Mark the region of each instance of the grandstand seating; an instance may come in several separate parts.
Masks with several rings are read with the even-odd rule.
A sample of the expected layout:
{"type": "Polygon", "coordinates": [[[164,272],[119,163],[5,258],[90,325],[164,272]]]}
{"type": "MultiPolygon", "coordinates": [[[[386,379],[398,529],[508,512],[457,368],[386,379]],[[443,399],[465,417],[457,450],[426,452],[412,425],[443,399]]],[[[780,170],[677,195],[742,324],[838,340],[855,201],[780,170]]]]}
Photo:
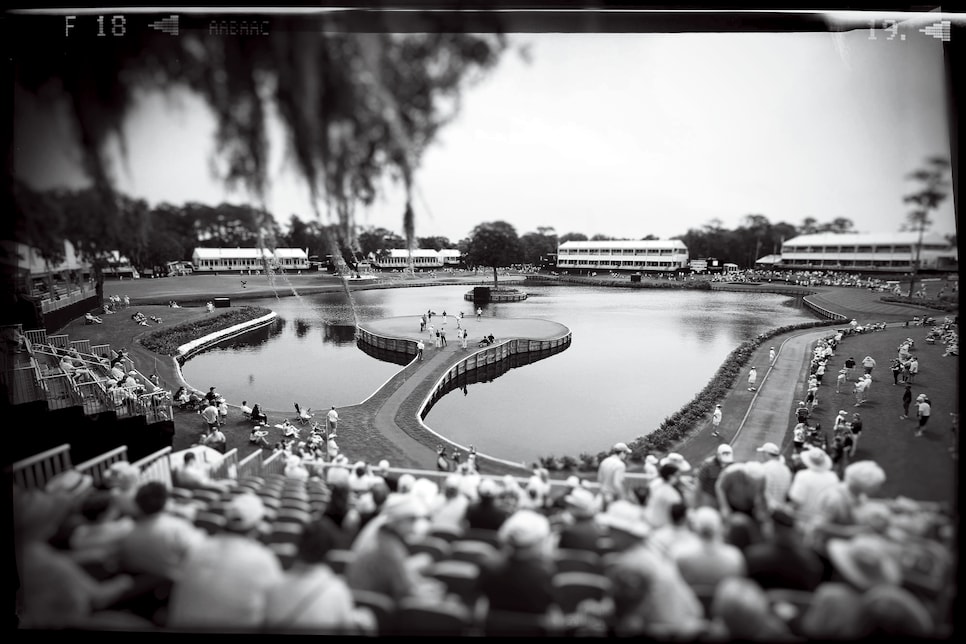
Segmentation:
{"type": "MultiPolygon", "coordinates": [[[[376,617],[381,635],[519,636],[580,635],[573,618],[584,600],[600,601],[610,596],[611,583],[603,573],[620,554],[561,549],[555,553],[556,573],[553,578],[555,605],[554,614],[538,615],[489,610],[488,603],[479,591],[479,570],[496,553],[495,532],[436,530],[411,547],[412,554],[425,553],[433,560],[425,574],[445,584],[447,596],[445,601],[405,600],[397,603],[383,594],[353,590],[356,605],[368,608],[376,617]]],[[[282,567],[287,570],[295,560],[304,525],[324,512],[328,498],[326,485],[319,479],[305,481],[287,478],[265,466],[277,462],[277,455],[264,457],[259,449],[245,459],[247,469],[243,477],[223,464],[237,461],[237,451],[219,457],[224,460],[209,464],[213,472],[220,472],[219,489],[201,487],[190,489],[173,484],[172,462],[171,449],[166,448],[133,463],[141,472],[142,481],[161,481],[170,487],[172,508],[212,535],[225,529],[224,504],[237,494],[256,493],[266,506],[266,515],[258,530],[258,539],[276,555],[282,567]]],[[[99,485],[110,464],[127,459],[126,448],[120,447],[77,465],[71,465],[69,445],[63,445],[14,464],[10,469],[14,483],[22,488],[42,488],[50,478],[71,468],[91,475],[99,485]]],[[[766,591],[774,612],[793,627],[811,602],[811,593],[779,589],[766,591]]],[[[149,595],[130,604],[132,613],[163,616],[166,597],[149,595]]],[[[336,574],[342,575],[356,555],[352,550],[330,550],[325,560],[336,574]]],[[[694,588],[708,614],[714,588],[694,588]]],[[[111,575],[109,570],[97,571],[101,577],[111,575]]]]}

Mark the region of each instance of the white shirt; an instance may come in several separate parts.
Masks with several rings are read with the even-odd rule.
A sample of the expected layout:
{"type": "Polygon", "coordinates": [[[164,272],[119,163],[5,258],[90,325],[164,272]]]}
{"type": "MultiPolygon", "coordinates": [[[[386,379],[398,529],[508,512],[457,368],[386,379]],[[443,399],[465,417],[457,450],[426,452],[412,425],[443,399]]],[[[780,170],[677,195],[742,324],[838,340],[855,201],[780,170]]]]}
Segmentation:
{"type": "Polygon", "coordinates": [[[329,422],[334,422],[338,420],[338,414],[336,410],[335,409],[331,409],[327,414],[327,418],[329,422]]]}
{"type": "Polygon", "coordinates": [[[794,476],[787,495],[796,505],[796,510],[799,522],[803,527],[808,524],[819,515],[820,506],[818,500],[823,490],[833,487],[839,483],[839,477],[832,471],[815,471],[808,468],[797,472],[794,476]]]}
{"type": "Polygon", "coordinates": [[[168,624],[174,627],[222,627],[239,628],[261,626],[266,613],[267,593],[283,580],[283,572],[276,554],[253,538],[226,533],[211,537],[189,557],[184,566],[184,573],[172,589],[169,605],[168,624]]]}

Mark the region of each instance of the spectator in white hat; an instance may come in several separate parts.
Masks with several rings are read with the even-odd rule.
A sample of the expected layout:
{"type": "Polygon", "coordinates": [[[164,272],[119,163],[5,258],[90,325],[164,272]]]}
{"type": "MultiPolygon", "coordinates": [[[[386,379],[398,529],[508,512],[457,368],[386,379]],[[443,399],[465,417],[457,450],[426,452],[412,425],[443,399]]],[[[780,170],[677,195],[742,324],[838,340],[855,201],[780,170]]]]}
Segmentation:
{"type": "Polygon", "coordinates": [[[690,517],[690,525],[699,540],[688,546],[675,547],[671,551],[671,556],[685,581],[694,588],[716,586],[722,579],[732,576],[743,576],[747,573],[744,556],[738,548],[724,542],[722,519],[718,511],[712,508],[702,507],[694,510],[690,517]]]}
{"type": "Polygon", "coordinates": [[[632,635],[654,636],[660,639],[677,636],[691,639],[704,627],[704,611],[694,592],[682,578],[676,566],[648,546],[645,541],[651,530],[640,507],[626,501],[615,501],[597,518],[608,529],[613,549],[617,555],[610,560],[605,572],[612,584],[613,611],[612,624],[614,633],[621,636],[632,635]]]}
{"type": "Polygon", "coordinates": [[[596,551],[603,533],[595,518],[599,509],[599,499],[589,490],[581,487],[577,487],[564,497],[565,515],[568,519],[566,525],[561,529],[557,547],[563,549],[578,549],[596,551]]]}
{"type": "Polygon", "coordinates": [[[619,442],[612,447],[609,455],[599,463],[597,480],[600,485],[600,492],[605,506],[614,501],[628,498],[624,483],[624,477],[626,470],[626,461],[631,450],[625,443],[619,442]]]}
{"type": "Polygon", "coordinates": [[[794,509],[797,523],[804,531],[809,531],[819,514],[819,505],[818,501],[823,491],[838,484],[840,480],[833,471],[831,459],[825,451],[816,447],[808,447],[801,452],[801,459],[805,467],[794,474],[788,495],[794,509]]]}
{"type": "Polygon", "coordinates": [[[715,454],[706,458],[697,469],[697,486],[693,505],[717,508],[718,504],[715,489],[715,485],[720,474],[724,469],[734,463],[734,454],[731,445],[723,442],[716,450],[715,454]]]}
{"type": "Polygon", "coordinates": [[[828,538],[849,538],[861,532],[868,531],[868,527],[857,522],[856,511],[867,502],[868,498],[876,494],[885,482],[886,474],[875,461],[863,460],[850,464],[845,470],[843,480],[836,485],[823,490],[818,500],[818,517],[816,527],[816,534],[820,545],[828,538]]]}
{"type": "Polygon", "coordinates": [[[501,485],[497,482],[490,478],[485,478],[480,481],[477,490],[478,500],[468,506],[465,514],[466,522],[466,527],[471,529],[498,530],[509,516],[497,501],[502,493],[501,485]]]}
{"type": "Polygon", "coordinates": [[[62,496],[38,490],[25,491],[16,487],[12,499],[13,539],[17,578],[20,584],[18,595],[18,616],[20,629],[75,629],[108,630],[112,629],[133,630],[151,628],[150,623],[131,614],[104,610],[134,588],[132,578],[124,573],[102,581],[93,578],[64,552],[50,545],[49,540],[70,508],[70,501],[62,496]]]}
{"type": "Polygon", "coordinates": [[[792,480],[792,472],[786,464],[778,446],[771,442],[767,442],[755,450],[762,456],[763,462],[762,469],[764,473],[764,490],[765,500],[769,511],[779,507],[783,507],[787,502],[787,496],[792,480]]]}
{"type": "Polygon", "coordinates": [[[283,572],[277,556],[256,538],[265,514],[265,508],[260,498],[251,492],[234,496],[223,509],[226,522],[224,531],[211,536],[199,547],[193,551],[186,562],[183,574],[175,583],[172,589],[167,623],[169,627],[194,629],[259,628],[265,620],[268,591],[283,580],[283,572]]]}
{"type": "Polygon", "coordinates": [[[386,500],[381,512],[383,519],[374,537],[358,549],[355,557],[345,570],[345,578],[350,588],[376,592],[387,595],[397,602],[408,597],[419,596],[437,600],[443,599],[443,588],[440,583],[423,576],[409,563],[409,544],[418,532],[417,523],[426,519],[426,510],[417,497],[411,494],[397,494],[386,500]]]}
{"type": "Polygon", "coordinates": [[[484,564],[479,575],[478,587],[488,600],[490,609],[495,610],[543,614],[554,604],[551,527],[547,517],[533,510],[521,509],[512,514],[500,527],[498,534],[502,549],[500,558],[484,564]]]}

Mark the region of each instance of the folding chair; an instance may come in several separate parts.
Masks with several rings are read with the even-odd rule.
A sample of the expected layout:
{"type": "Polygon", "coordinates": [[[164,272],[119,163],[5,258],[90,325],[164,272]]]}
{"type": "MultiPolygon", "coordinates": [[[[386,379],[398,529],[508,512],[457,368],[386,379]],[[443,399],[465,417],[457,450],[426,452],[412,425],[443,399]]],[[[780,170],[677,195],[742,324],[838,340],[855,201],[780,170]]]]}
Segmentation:
{"type": "Polygon", "coordinates": [[[195,526],[205,530],[208,534],[212,535],[224,530],[227,521],[223,515],[205,511],[200,511],[196,513],[194,521],[195,526]]]}
{"type": "Polygon", "coordinates": [[[596,553],[592,551],[575,549],[558,549],[555,554],[556,572],[560,573],[565,572],[583,572],[595,574],[602,574],[603,570],[600,556],[596,553]]]}
{"type": "Polygon", "coordinates": [[[494,546],[482,541],[457,539],[450,543],[450,559],[460,561],[467,561],[473,563],[482,568],[489,562],[496,558],[499,552],[494,546]]]}
{"type": "Polygon", "coordinates": [[[467,634],[472,624],[471,613],[469,608],[457,602],[446,601],[442,602],[416,598],[407,598],[400,601],[397,606],[395,618],[395,632],[400,635],[407,636],[423,635],[434,636],[448,635],[453,636],[462,636],[467,634]]]}
{"type": "Polygon", "coordinates": [[[390,597],[382,593],[357,589],[350,590],[356,607],[364,607],[370,610],[376,618],[378,634],[384,636],[394,634],[394,620],[396,609],[396,602],[390,597]]]}
{"type": "Polygon", "coordinates": [[[272,529],[266,540],[266,544],[279,543],[288,543],[297,544],[300,539],[303,532],[303,527],[301,524],[288,522],[281,522],[272,524],[272,529]]]}
{"type": "Polygon", "coordinates": [[[453,541],[462,537],[462,531],[442,526],[437,526],[430,529],[429,536],[437,537],[451,543],[453,541]]]}
{"type": "Polygon", "coordinates": [[[482,633],[484,637],[544,637],[555,636],[560,633],[550,622],[546,614],[540,613],[528,613],[512,611],[488,610],[483,618],[482,633]]]}
{"type": "Polygon", "coordinates": [[[554,575],[553,580],[555,602],[564,614],[573,614],[581,602],[588,599],[601,600],[610,593],[611,583],[604,575],[580,572],[562,572],[554,575]]]}
{"type": "Polygon", "coordinates": [[[271,549],[278,558],[283,569],[289,569],[294,562],[297,554],[297,547],[294,543],[288,542],[275,542],[268,544],[268,548],[271,549]]]}
{"type": "Polygon", "coordinates": [[[428,575],[444,583],[449,594],[454,595],[462,601],[465,606],[473,606],[479,594],[478,586],[479,570],[477,564],[466,561],[452,560],[444,560],[435,563],[429,568],[428,575]]]}
{"type": "Polygon", "coordinates": [[[462,538],[466,540],[482,541],[491,545],[496,548],[500,548],[501,544],[498,537],[498,532],[495,530],[479,528],[469,528],[463,532],[462,538]]]}
{"type": "Polygon", "coordinates": [[[299,523],[304,525],[311,521],[311,517],[308,512],[296,509],[290,509],[282,508],[277,511],[274,521],[277,522],[281,522],[286,521],[299,523]]]}
{"type": "Polygon", "coordinates": [[[326,555],[326,562],[333,571],[338,575],[344,575],[347,567],[356,558],[356,553],[350,550],[344,549],[331,549],[326,555]]]}
{"type": "Polygon", "coordinates": [[[444,540],[436,537],[427,536],[418,542],[410,545],[410,554],[426,553],[430,555],[435,563],[448,558],[450,551],[450,544],[444,540]]]}
{"type": "Polygon", "coordinates": [[[304,512],[310,512],[311,507],[309,502],[306,500],[292,498],[283,496],[281,500],[279,509],[293,509],[300,510],[304,512]]]}

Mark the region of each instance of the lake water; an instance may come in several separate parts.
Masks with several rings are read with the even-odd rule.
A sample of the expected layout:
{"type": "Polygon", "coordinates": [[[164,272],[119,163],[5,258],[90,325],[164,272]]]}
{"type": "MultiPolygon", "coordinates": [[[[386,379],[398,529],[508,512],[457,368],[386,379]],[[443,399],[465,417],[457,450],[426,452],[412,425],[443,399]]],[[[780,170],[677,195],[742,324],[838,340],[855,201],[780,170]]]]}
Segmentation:
{"type": "MultiPolygon", "coordinates": [[[[813,320],[800,301],[781,295],[648,289],[610,289],[576,286],[527,286],[528,301],[485,306],[483,329],[487,317],[537,317],[565,324],[573,333],[572,345],[564,351],[529,365],[512,369],[489,382],[471,383],[440,398],[424,419],[436,431],[462,445],[474,444],[482,453],[515,461],[531,461],[540,456],[597,453],[617,441],[628,441],[650,432],[701,390],[729,353],[740,343],[772,328],[813,320]]],[[[355,404],[365,400],[401,367],[369,356],[355,345],[353,311],[342,292],[319,295],[250,301],[278,312],[282,322],[275,329],[255,331],[193,357],[182,367],[186,380],[202,391],[213,385],[232,402],[258,403],[267,409],[294,410],[293,402],[316,409],[355,404]]],[[[454,314],[464,310],[468,324],[476,326],[472,303],[462,300],[468,287],[461,285],[360,291],[352,293],[355,312],[360,321],[433,311],[454,314]]]]}

